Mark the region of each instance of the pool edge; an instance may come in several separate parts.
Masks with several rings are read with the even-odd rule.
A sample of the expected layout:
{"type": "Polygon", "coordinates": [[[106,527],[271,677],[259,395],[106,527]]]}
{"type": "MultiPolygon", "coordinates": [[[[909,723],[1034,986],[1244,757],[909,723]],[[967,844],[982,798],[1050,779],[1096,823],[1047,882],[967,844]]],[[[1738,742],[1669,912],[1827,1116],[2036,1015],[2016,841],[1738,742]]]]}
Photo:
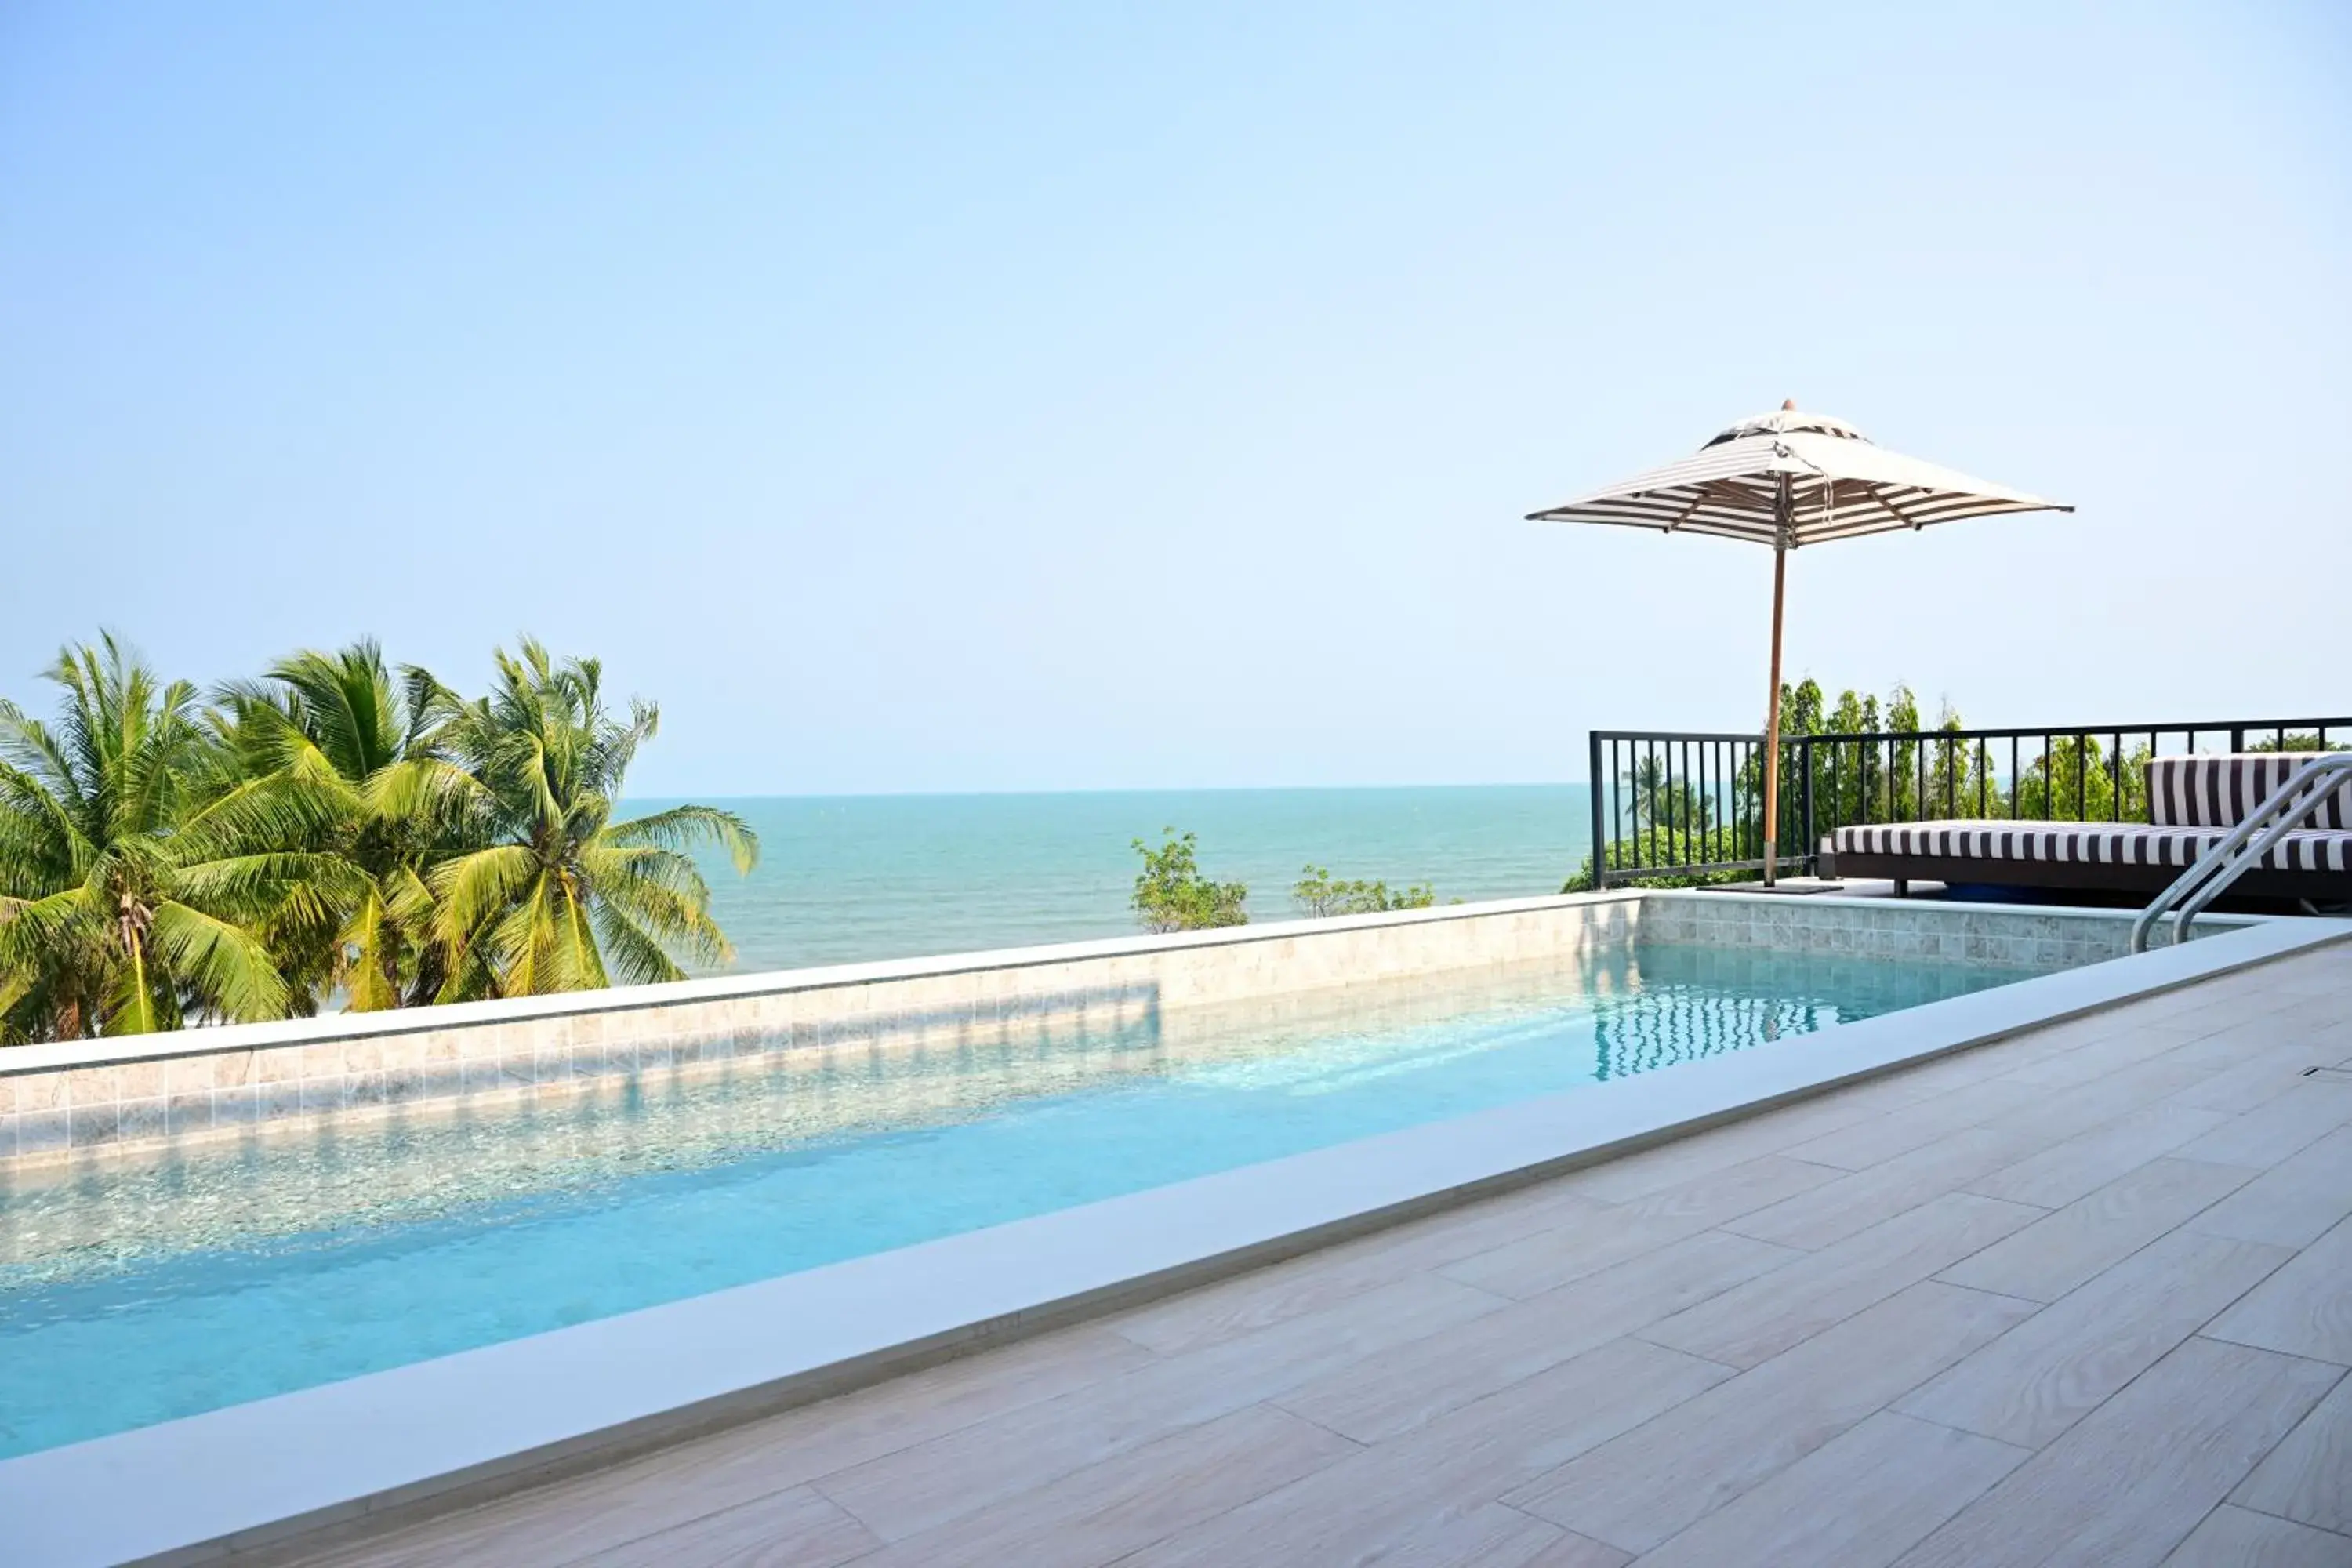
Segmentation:
{"type": "Polygon", "coordinates": [[[2179,948],[2092,965],[1839,1026],[1800,1059],[1742,1052],[1582,1091],[1499,1108],[160,1425],[0,1462],[0,1503],[28,1563],[253,1562],[329,1544],[612,1464],[694,1436],[1101,1315],[1905,1068],[2352,938],[2352,921],[2266,921],[2179,948]],[[794,1343],[780,1346],[770,1325],[788,1313],[794,1343]],[[120,1506],[125,1494],[142,1499],[134,1520],[120,1506]]]}

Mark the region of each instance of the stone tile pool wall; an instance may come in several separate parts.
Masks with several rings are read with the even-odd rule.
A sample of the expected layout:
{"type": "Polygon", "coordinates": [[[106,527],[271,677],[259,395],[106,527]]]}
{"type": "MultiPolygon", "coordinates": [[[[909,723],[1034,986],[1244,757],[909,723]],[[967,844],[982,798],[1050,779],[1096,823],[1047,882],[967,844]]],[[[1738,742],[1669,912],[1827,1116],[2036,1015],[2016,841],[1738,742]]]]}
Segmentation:
{"type": "Polygon", "coordinates": [[[1028,1019],[1116,1031],[1171,1012],[1286,997],[1307,1002],[1318,992],[1569,957],[1596,946],[1641,941],[2050,968],[2092,963],[2125,952],[2130,913],[1729,893],[1647,891],[1572,896],[692,982],[679,984],[0,1050],[0,1165],[26,1166],[297,1126],[327,1115],[417,1114],[522,1099],[616,1092],[637,1075],[720,1076],[811,1051],[950,1047],[975,1031],[1028,1019]]]}
{"type": "Polygon", "coordinates": [[[579,1093],[648,1072],[700,1075],[805,1050],[949,1045],[970,1031],[1022,1019],[1064,1018],[1088,1026],[1125,1028],[1156,1013],[1539,960],[1633,939],[1643,895],[1615,893],[1451,907],[1385,915],[793,972],[604,992],[0,1050],[0,1163],[31,1163],[225,1137],[320,1117],[579,1093]]]}
{"type": "MultiPolygon", "coordinates": [[[[1640,932],[1643,942],[1691,943],[1727,948],[1756,947],[1909,961],[1948,960],[2025,969],[2073,968],[2126,955],[2135,911],[1942,903],[1935,901],[1698,891],[1650,893],[1642,910],[1640,932]]],[[[2209,917],[2199,929],[2243,923],[2225,917],[2209,917]]]]}

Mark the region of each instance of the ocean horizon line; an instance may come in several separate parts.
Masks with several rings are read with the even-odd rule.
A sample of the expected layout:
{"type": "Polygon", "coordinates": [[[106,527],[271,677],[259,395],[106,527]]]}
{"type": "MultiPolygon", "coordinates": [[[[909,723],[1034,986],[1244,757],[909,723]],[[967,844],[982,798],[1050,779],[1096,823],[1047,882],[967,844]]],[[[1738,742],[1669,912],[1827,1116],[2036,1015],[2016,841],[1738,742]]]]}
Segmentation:
{"type": "Polygon", "coordinates": [[[1511,781],[1479,783],[1406,784],[1171,785],[982,789],[732,792],[662,790],[625,795],[619,804],[625,807],[642,802],[700,802],[716,804],[729,801],[950,800],[1173,795],[1293,795],[1459,791],[1537,791],[1591,787],[1589,780],[1578,778],[1554,781],[1511,781]]]}

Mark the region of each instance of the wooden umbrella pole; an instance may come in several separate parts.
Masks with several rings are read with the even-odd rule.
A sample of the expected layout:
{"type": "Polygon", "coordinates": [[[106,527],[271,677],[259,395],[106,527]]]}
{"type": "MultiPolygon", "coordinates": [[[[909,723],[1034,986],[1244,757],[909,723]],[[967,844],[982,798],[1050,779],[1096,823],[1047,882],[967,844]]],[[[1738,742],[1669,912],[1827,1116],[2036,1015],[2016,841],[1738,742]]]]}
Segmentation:
{"type": "Polygon", "coordinates": [[[1779,819],[1779,781],[1782,633],[1788,492],[1785,480],[1781,481],[1780,506],[1784,520],[1781,537],[1774,545],[1773,600],[1764,781],[1764,886],[1775,886],[1777,872],[1777,837],[1779,819]]]}

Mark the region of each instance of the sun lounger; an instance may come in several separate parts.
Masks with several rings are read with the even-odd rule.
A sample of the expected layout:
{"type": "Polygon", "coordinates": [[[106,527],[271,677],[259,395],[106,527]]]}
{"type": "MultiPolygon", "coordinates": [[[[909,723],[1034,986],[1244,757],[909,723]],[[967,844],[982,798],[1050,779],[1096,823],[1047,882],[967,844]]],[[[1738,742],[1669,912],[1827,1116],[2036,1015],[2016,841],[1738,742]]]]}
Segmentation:
{"type": "MultiPolygon", "coordinates": [[[[2158,758],[2147,764],[2151,823],[1953,820],[1842,827],[1822,841],[1822,874],[1849,879],[1890,879],[1903,890],[1911,880],[2132,892],[2159,891],[2279,786],[2305,758],[2291,752],[2158,758]]],[[[2236,886],[2244,895],[2335,901],[2352,900],[2352,784],[2332,794],[2305,826],[2285,836],[2236,886]]]]}

